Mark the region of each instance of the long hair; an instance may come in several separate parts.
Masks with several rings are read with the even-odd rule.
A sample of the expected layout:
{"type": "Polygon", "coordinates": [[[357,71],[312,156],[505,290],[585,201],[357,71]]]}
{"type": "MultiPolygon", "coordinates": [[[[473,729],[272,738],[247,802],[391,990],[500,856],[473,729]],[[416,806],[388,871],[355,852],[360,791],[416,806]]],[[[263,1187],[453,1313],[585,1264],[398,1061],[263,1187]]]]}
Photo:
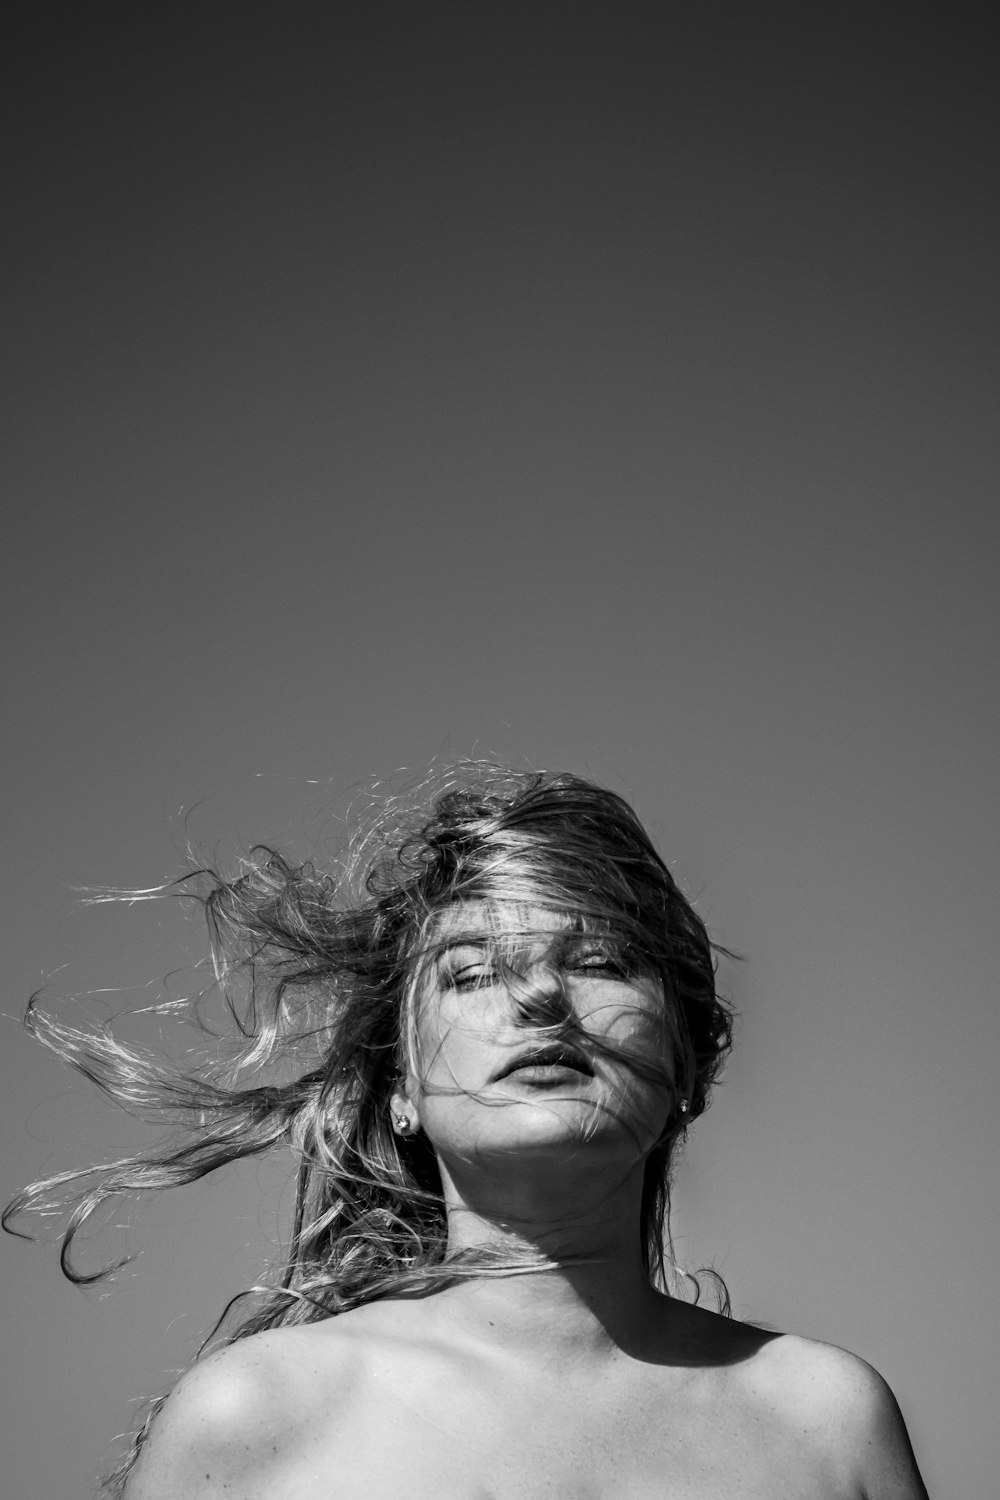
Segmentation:
{"type": "MultiPolygon", "coordinates": [[[[552,912],[554,922],[605,936],[638,967],[662,981],[676,1107],[646,1162],[639,1229],[644,1266],[654,1286],[676,1289],[669,1226],[671,1160],[690,1122],[702,1113],[731,1041],[731,1012],[716,993],[714,945],[629,805],[618,795],[568,773],[527,773],[469,761],[438,777],[430,806],[392,797],[356,831],[335,874],[291,863],[271,847],[255,847],[233,880],[201,869],[176,886],[204,903],[216,980],[232,1022],[228,1036],[214,1037],[199,1068],[174,1069],[105,1032],[84,1032],[30,1004],[26,1023],[36,1036],[128,1110],[176,1127],[164,1148],[38,1182],[14,1198],[3,1217],[5,1228],[20,1213],[69,1213],[61,1244],[61,1268],[77,1284],[93,1283],[122,1263],[86,1272],[73,1253],[80,1230],[107,1200],[191,1182],[235,1160],[290,1145],[298,1167],[288,1248],[267,1287],[255,1288],[253,1305],[226,1322],[223,1343],[275,1326],[319,1320],[388,1295],[421,1295],[464,1277],[519,1269],[478,1255],[448,1255],[446,1219],[436,1159],[425,1136],[400,1137],[391,1129],[390,1098],[410,1063],[417,974],[433,951],[441,914],[465,903],[517,902],[552,912]]],[[[109,1485],[121,1487],[143,1435],[109,1485]]]]}

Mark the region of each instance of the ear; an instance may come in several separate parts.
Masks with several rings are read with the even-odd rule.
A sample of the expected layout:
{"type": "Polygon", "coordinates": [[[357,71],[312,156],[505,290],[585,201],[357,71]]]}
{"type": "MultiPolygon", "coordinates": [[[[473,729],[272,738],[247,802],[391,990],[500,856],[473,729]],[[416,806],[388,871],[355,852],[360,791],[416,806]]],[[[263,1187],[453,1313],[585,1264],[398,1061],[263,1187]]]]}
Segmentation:
{"type": "Polygon", "coordinates": [[[404,1137],[412,1136],[420,1127],[418,1108],[410,1094],[417,1092],[412,1087],[412,1079],[400,1079],[390,1098],[390,1107],[392,1128],[397,1135],[404,1137]]]}

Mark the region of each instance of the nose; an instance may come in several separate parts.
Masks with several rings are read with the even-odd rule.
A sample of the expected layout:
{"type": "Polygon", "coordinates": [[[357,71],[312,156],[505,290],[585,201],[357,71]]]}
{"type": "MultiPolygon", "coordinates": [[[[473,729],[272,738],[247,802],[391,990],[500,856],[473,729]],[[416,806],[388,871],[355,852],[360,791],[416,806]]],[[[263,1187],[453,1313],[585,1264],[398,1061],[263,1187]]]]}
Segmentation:
{"type": "Polygon", "coordinates": [[[518,1021],[525,1025],[550,1026],[563,1024],[573,1015],[573,1009],[564,977],[555,966],[548,964],[533,965],[518,983],[509,987],[518,1021]]]}

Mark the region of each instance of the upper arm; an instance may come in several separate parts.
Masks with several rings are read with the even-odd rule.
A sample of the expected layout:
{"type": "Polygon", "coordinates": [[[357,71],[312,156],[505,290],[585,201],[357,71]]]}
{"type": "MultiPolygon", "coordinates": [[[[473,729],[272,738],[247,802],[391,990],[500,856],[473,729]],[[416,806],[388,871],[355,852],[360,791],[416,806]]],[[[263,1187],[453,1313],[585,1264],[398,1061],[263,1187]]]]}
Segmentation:
{"type": "Polygon", "coordinates": [[[874,1369],[857,1359],[854,1380],[854,1395],[850,1423],[856,1435],[857,1451],[865,1500],[929,1500],[918,1469],[904,1421],[897,1402],[889,1386],[874,1369]]]}
{"type": "Polygon", "coordinates": [[[251,1349],[247,1340],[192,1368],[174,1388],[152,1425],[124,1491],[125,1500],[231,1500],[235,1493],[249,1500],[260,1494],[288,1436],[287,1412],[283,1410],[282,1385],[266,1349],[251,1349]]]}

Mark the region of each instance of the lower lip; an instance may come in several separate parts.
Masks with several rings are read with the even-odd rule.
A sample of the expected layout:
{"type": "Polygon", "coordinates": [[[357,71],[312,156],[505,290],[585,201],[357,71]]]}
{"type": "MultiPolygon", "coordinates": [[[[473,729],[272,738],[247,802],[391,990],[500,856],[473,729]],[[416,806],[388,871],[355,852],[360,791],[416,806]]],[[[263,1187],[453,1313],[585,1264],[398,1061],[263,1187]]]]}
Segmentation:
{"type": "Polygon", "coordinates": [[[518,1068],[504,1076],[500,1081],[506,1083],[513,1081],[522,1083],[535,1087],[553,1087],[565,1084],[579,1086],[590,1081],[590,1075],[570,1066],[559,1064],[537,1064],[518,1068]]]}

